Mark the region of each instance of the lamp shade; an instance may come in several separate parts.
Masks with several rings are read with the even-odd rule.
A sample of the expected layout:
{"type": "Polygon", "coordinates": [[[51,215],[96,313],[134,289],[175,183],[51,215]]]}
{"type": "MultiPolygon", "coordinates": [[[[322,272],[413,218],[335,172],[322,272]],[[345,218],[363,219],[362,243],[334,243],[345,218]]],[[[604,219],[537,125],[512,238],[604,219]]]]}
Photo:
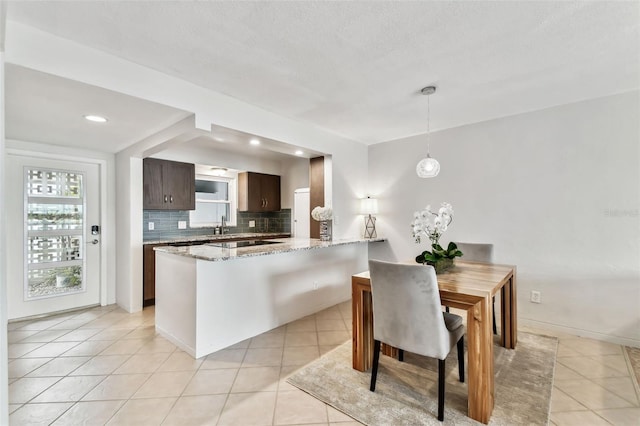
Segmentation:
{"type": "Polygon", "coordinates": [[[368,197],[367,198],[361,199],[361,203],[360,210],[361,214],[369,215],[370,214],[377,214],[378,212],[378,206],[377,199],[368,197]]]}
{"type": "Polygon", "coordinates": [[[437,176],[440,170],[440,166],[439,162],[428,154],[426,158],[422,159],[417,165],[416,168],[417,175],[422,178],[429,178],[437,176]]]}

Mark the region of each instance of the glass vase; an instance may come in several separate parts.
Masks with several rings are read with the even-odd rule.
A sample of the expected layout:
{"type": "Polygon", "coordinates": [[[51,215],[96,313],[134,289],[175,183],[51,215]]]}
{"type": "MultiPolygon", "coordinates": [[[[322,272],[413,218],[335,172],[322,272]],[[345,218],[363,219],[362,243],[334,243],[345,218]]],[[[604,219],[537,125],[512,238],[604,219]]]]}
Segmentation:
{"type": "Polygon", "coordinates": [[[319,222],[320,232],[320,240],[323,241],[331,241],[332,238],[331,233],[331,225],[330,221],[321,221],[319,222]]]}
{"type": "Polygon", "coordinates": [[[451,268],[454,266],[454,261],[455,260],[446,258],[444,259],[440,259],[435,262],[427,262],[428,264],[433,266],[435,270],[436,274],[442,273],[451,268]]]}

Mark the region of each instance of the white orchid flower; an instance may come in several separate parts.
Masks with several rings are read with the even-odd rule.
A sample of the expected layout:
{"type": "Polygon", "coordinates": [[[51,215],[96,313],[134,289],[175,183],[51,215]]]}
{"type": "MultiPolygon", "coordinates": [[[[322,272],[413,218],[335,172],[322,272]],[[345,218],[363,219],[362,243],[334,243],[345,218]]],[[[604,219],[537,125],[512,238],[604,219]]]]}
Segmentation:
{"type": "Polygon", "coordinates": [[[423,235],[428,237],[431,241],[433,245],[438,244],[441,236],[448,228],[452,221],[453,215],[453,209],[450,203],[443,202],[437,213],[433,212],[431,209],[431,205],[427,205],[425,209],[414,213],[414,219],[411,225],[412,227],[412,235],[417,243],[420,243],[423,235]]]}

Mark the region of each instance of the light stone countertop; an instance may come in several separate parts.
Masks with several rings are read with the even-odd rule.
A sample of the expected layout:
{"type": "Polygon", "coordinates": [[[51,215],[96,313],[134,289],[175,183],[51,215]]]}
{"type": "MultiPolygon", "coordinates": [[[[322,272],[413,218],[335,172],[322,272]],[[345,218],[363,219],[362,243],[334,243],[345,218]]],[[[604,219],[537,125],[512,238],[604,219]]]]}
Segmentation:
{"type": "Polygon", "coordinates": [[[208,244],[190,246],[178,247],[163,246],[154,248],[155,251],[210,261],[223,261],[246,257],[269,255],[305,250],[312,250],[342,245],[385,241],[384,238],[365,239],[361,238],[347,239],[335,239],[331,241],[321,241],[318,239],[296,238],[269,239],[277,243],[250,247],[232,248],[226,248],[208,244]]]}
{"type": "Polygon", "coordinates": [[[224,239],[256,239],[277,237],[282,238],[289,237],[291,233],[279,232],[259,233],[239,233],[219,234],[199,235],[170,238],[151,240],[144,240],[142,244],[159,244],[168,243],[166,244],[174,243],[194,241],[219,240],[224,239]]]}

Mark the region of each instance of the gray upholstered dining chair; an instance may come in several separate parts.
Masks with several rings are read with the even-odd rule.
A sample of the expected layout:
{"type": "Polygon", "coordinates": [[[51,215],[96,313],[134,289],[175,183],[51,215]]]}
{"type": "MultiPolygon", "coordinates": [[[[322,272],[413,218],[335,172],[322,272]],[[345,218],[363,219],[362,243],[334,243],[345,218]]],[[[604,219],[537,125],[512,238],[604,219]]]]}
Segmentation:
{"type": "Polygon", "coordinates": [[[413,264],[402,264],[370,260],[369,265],[373,306],[373,321],[374,355],[370,387],[371,392],[375,390],[380,353],[381,341],[399,349],[402,362],[402,355],[405,350],[417,354],[438,359],[438,420],[443,421],[444,415],[445,360],[453,347],[457,344],[458,365],[460,381],[464,383],[464,337],[465,329],[461,316],[441,311],[441,303],[435,270],[432,266],[413,264]]]}
{"type": "MultiPolygon", "coordinates": [[[[470,243],[456,242],[458,249],[463,253],[462,260],[470,261],[474,262],[491,263],[493,262],[493,244],[479,243],[470,243]]],[[[493,307],[493,333],[497,335],[497,330],[495,310],[495,295],[492,299],[493,307]]]]}

